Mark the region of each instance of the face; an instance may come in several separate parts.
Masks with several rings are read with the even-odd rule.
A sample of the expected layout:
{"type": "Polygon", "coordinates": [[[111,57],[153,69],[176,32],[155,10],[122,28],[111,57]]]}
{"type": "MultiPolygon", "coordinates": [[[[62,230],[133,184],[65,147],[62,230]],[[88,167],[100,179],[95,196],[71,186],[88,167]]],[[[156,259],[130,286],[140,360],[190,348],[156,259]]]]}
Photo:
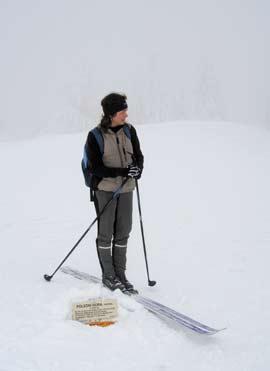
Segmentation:
{"type": "Polygon", "coordinates": [[[124,121],[125,123],[127,116],[128,118],[128,109],[127,109],[120,111],[115,114],[112,118],[112,125],[115,126],[124,124],[124,121]]]}

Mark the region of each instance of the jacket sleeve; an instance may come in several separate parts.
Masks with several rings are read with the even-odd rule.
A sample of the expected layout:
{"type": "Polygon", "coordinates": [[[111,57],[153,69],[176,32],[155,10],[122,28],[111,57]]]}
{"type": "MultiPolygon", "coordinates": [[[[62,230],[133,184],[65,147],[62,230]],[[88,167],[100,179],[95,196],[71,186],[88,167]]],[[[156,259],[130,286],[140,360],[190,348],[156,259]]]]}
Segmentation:
{"type": "Polygon", "coordinates": [[[131,133],[131,140],[133,148],[133,151],[135,158],[137,166],[141,169],[142,172],[144,165],[144,157],[141,150],[140,145],[140,144],[135,128],[131,125],[130,131],[131,133]]]}
{"type": "Polygon", "coordinates": [[[92,149],[91,150],[91,155],[89,156],[90,160],[90,164],[89,164],[91,172],[96,176],[100,178],[106,177],[110,177],[115,178],[113,177],[121,176],[125,177],[128,173],[128,169],[126,168],[113,168],[105,166],[102,159],[102,155],[99,148],[98,144],[93,133],[89,132],[87,139],[87,147],[92,149]]]}

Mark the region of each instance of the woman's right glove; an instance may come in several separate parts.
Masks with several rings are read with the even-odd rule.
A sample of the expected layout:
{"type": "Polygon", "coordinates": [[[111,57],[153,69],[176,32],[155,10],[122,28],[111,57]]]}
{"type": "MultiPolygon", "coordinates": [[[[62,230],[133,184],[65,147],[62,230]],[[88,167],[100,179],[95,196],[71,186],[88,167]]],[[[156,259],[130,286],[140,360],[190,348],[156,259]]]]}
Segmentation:
{"type": "Polygon", "coordinates": [[[134,165],[129,165],[128,168],[128,172],[127,176],[131,178],[138,179],[141,177],[141,170],[138,166],[134,165]]]}

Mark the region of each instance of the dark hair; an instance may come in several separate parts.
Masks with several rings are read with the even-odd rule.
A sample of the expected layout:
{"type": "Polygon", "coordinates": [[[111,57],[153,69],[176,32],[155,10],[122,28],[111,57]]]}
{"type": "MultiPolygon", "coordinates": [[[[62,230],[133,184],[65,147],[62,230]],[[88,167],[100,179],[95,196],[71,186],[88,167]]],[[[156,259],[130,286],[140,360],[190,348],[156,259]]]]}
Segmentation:
{"type": "Polygon", "coordinates": [[[127,96],[124,94],[114,93],[110,93],[110,94],[104,97],[101,101],[101,105],[103,109],[103,113],[100,124],[101,128],[106,132],[111,125],[112,121],[112,117],[119,111],[123,109],[127,108],[126,99],[127,101],[127,96]]]}
{"type": "Polygon", "coordinates": [[[103,114],[101,119],[100,124],[101,128],[104,129],[104,130],[106,133],[108,129],[111,125],[111,121],[112,122],[110,117],[106,115],[103,114]]]}

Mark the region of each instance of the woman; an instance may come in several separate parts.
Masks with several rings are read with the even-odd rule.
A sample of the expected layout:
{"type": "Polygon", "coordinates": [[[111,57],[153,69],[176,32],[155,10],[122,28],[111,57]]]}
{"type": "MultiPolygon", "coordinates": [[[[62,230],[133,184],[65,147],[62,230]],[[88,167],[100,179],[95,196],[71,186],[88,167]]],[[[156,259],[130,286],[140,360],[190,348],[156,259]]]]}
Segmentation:
{"type": "Polygon", "coordinates": [[[134,127],[126,122],[128,114],[127,96],[116,93],[111,93],[103,98],[101,102],[104,114],[98,127],[102,135],[104,147],[103,154],[92,130],[88,135],[87,144],[91,151],[90,168],[93,175],[92,182],[92,187],[94,190],[94,201],[97,214],[101,211],[106,203],[112,198],[113,194],[121,185],[126,178],[128,179],[120,193],[105,210],[98,220],[98,235],[96,241],[97,250],[102,272],[102,281],[105,286],[112,290],[119,288],[122,292],[128,291],[133,293],[137,293],[133,286],[125,276],[126,264],[127,245],[132,226],[132,209],[133,191],[135,188],[135,180],[140,178],[143,168],[143,164],[144,158],[140,148],[140,144],[134,127]]]}

